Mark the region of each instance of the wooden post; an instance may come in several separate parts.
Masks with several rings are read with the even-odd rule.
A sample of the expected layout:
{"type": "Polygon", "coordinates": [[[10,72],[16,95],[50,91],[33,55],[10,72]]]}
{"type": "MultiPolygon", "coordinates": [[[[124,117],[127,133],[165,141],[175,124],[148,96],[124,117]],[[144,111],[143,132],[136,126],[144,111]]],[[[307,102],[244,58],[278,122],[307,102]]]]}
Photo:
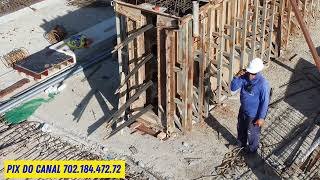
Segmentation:
{"type": "MultiPolygon", "coordinates": [[[[199,65],[199,71],[200,69],[199,76],[199,85],[198,102],[198,106],[199,122],[202,123],[203,123],[203,115],[204,107],[203,109],[204,104],[205,88],[204,89],[205,79],[206,61],[205,43],[206,41],[205,30],[206,20],[203,16],[200,25],[203,28],[200,28],[200,43],[201,51],[199,65]]],[[[209,27],[209,24],[208,25],[209,27]]]]}
{"type": "MultiPolygon", "coordinates": [[[[122,49],[118,50],[118,62],[119,66],[118,68],[120,79],[120,84],[124,84],[120,89],[119,94],[120,97],[119,98],[118,109],[124,105],[126,101],[126,94],[125,92],[127,88],[127,85],[125,84],[124,83],[125,76],[124,67],[123,68],[124,64],[122,58],[122,49]]],[[[116,27],[117,39],[117,43],[118,45],[121,44],[121,15],[117,13],[116,14],[116,27]]],[[[120,116],[119,118],[121,122],[119,123],[122,123],[125,112],[123,112],[120,116]]],[[[123,133],[121,130],[121,134],[123,133]]],[[[116,9],[116,6],[115,7],[116,9]]]]}
{"type": "Polygon", "coordinates": [[[244,67],[244,61],[246,57],[247,53],[246,50],[247,50],[246,46],[247,31],[248,23],[247,25],[248,19],[248,1],[250,0],[244,0],[244,6],[243,15],[242,32],[241,50],[240,61],[240,69],[243,69],[244,67]]]}
{"type": "Polygon", "coordinates": [[[182,43],[180,44],[180,48],[182,51],[182,66],[181,64],[183,76],[182,81],[182,95],[181,93],[182,101],[182,107],[183,105],[182,112],[182,122],[183,132],[186,132],[188,128],[189,130],[190,128],[188,122],[188,108],[187,104],[188,100],[188,73],[189,69],[188,60],[188,48],[187,50],[188,44],[188,34],[193,32],[191,31],[189,31],[188,24],[188,23],[182,25],[181,35],[181,39],[182,43]]]}
{"type": "Polygon", "coordinates": [[[289,0],[288,1],[288,10],[287,14],[288,12],[287,19],[287,27],[285,36],[284,40],[285,41],[284,44],[285,48],[289,47],[288,46],[288,44],[290,33],[291,26],[292,22],[291,24],[292,10],[292,6],[290,5],[291,3],[291,1],[289,5],[289,0]]]}
{"type": "Polygon", "coordinates": [[[231,9],[230,7],[231,13],[231,27],[230,32],[231,30],[231,34],[230,45],[231,43],[230,52],[231,50],[229,61],[229,82],[231,82],[234,74],[234,64],[236,63],[235,56],[235,47],[236,41],[235,43],[236,37],[236,7],[235,0],[231,1],[231,9]]]}
{"type": "MultiPolygon", "coordinates": [[[[205,117],[207,118],[209,114],[209,104],[210,100],[208,94],[209,91],[211,90],[210,85],[210,72],[211,63],[212,53],[213,52],[212,48],[213,40],[212,36],[214,20],[214,16],[213,9],[211,8],[208,9],[207,27],[206,42],[206,65],[205,84],[205,89],[204,93],[205,97],[205,105],[204,103],[205,117]]],[[[205,121],[202,121],[199,123],[203,123],[205,121]]]]}
{"type": "Polygon", "coordinates": [[[187,56],[188,61],[187,62],[189,67],[187,75],[188,79],[188,83],[187,102],[187,131],[191,131],[192,127],[192,113],[193,95],[193,83],[194,65],[194,53],[193,55],[194,47],[194,43],[192,35],[192,21],[191,19],[188,23],[188,32],[187,36],[188,46],[187,45],[188,57],[187,56]]]}
{"type": "Polygon", "coordinates": [[[294,1],[296,0],[290,0],[293,10],[298,21],[305,38],[310,50],[316,65],[319,71],[320,71],[320,59],[317,53],[317,51],[314,45],[310,35],[301,15],[297,6],[295,2],[294,1]]]}
{"type": "Polygon", "coordinates": [[[175,74],[173,71],[175,64],[175,52],[176,54],[175,47],[175,43],[174,32],[171,30],[166,30],[166,80],[166,84],[167,102],[166,106],[167,130],[168,133],[173,132],[174,128],[174,124],[175,106],[174,97],[175,99],[175,74]]]}
{"type": "Polygon", "coordinates": [[[250,60],[251,60],[256,57],[256,46],[257,30],[258,18],[259,18],[258,16],[259,12],[259,1],[257,0],[252,1],[254,2],[254,6],[253,19],[252,26],[251,43],[251,47],[250,60]]]}
{"type": "MultiPolygon", "coordinates": [[[[266,59],[267,63],[266,63],[267,65],[266,66],[268,67],[270,63],[270,59],[272,47],[272,39],[274,27],[274,23],[275,9],[275,4],[276,0],[272,0],[271,3],[271,7],[270,5],[271,11],[270,9],[271,13],[270,11],[271,14],[269,22],[269,26],[268,43],[268,47],[266,55],[266,59]]],[[[280,27],[277,27],[281,29],[281,25],[280,27]]],[[[280,17],[281,19],[281,14],[280,17]]],[[[281,38],[280,39],[281,41],[281,38]]]]}
{"type": "Polygon", "coordinates": [[[225,18],[225,14],[223,13],[225,9],[226,1],[223,1],[221,7],[220,6],[219,23],[219,41],[218,45],[219,47],[218,58],[217,67],[218,65],[217,74],[217,103],[219,104],[221,103],[222,87],[222,79],[223,63],[224,41],[225,43],[224,36],[224,32],[225,18]]]}
{"type": "MultiPolygon", "coordinates": [[[[260,58],[263,60],[265,60],[265,36],[266,24],[267,8],[267,4],[269,0],[264,0],[263,3],[262,18],[260,34],[260,58]]],[[[270,24],[270,26],[273,26],[273,24],[270,24]]],[[[272,4],[271,6],[273,6],[272,4]]]]}

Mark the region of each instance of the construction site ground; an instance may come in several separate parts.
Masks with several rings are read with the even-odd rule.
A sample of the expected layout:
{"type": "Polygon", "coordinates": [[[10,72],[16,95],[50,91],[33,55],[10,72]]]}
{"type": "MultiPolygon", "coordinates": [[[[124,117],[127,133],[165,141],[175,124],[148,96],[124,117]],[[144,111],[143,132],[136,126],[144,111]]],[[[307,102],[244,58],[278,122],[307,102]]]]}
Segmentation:
{"type": "MultiPolygon", "coordinates": [[[[231,151],[236,141],[237,114],[240,105],[238,94],[229,98],[220,106],[215,107],[203,125],[195,125],[191,132],[183,135],[178,133],[163,141],[151,136],[132,133],[132,129],[126,128],[120,133],[106,139],[111,130],[105,127],[105,122],[116,109],[118,100],[114,93],[119,84],[118,65],[115,59],[109,58],[77,75],[71,77],[63,82],[67,87],[51,101],[40,106],[37,111],[27,121],[44,123],[47,125],[42,130],[54,137],[61,137],[65,141],[79,146],[81,150],[96,154],[102,159],[117,158],[122,158],[130,161],[131,165],[139,169],[132,174],[142,171],[146,172],[146,177],[152,179],[195,179],[201,177],[201,179],[222,179],[226,178],[239,179],[269,179],[296,178],[300,179],[313,177],[319,174],[319,162],[308,172],[301,174],[296,165],[299,165],[299,160],[309,146],[320,133],[319,126],[311,125],[313,121],[319,119],[320,109],[320,76],[314,64],[307,45],[301,33],[290,38],[289,46],[282,54],[282,58],[273,59],[269,67],[263,71],[273,90],[273,94],[265,126],[262,129],[261,145],[258,155],[252,158],[245,158],[246,167],[234,169],[225,176],[216,176],[215,168],[221,164],[225,154],[231,151]],[[293,169],[286,169],[282,168],[290,165],[293,169]]],[[[0,56],[14,48],[27,47],[30,54],[50,44],[43,38],[43,34],[48,28],[51,21],[54,25],[57,21],[76,33],[113,16],[113,10],[109,7],[98,7],[82,8],[66,5],[67,1],[52,1],[48,0],[48,4],[29,14],[17,17],[13,20],[0,25],[0,56]]],[[[0,86],[4,87],[21,78],[19,74],[7,69],[1,63],[0,86]]],[[[319,18],[315,18],[308,21],[309,30],[316,47],[320,46],[319,18]]],[[[10,158],[12,154],[2,153],[7,151],[5,147],[0,150],[1,167],[4,159],[10,158]]],[[[48,97],[44,92],[35,97],[48,97]]],[[[18,158],[17,154],[12,158],[18,158]]],[[[141,179],[141,175],[135,179],[141,179]]],[[[0,146],[6,142],[2,141],[0,146]]]]}

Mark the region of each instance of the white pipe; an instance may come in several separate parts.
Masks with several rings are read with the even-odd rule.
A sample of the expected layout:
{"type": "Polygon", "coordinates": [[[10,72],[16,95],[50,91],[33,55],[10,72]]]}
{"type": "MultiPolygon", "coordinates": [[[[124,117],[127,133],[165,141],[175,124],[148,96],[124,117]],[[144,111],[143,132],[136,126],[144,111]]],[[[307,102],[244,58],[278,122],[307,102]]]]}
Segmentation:
{"type": "Polygon", "coordinates": [[[199,2],[197,1],[192,1],[193,3],[193,36],[195,37],[199,37],[199,2]]]}

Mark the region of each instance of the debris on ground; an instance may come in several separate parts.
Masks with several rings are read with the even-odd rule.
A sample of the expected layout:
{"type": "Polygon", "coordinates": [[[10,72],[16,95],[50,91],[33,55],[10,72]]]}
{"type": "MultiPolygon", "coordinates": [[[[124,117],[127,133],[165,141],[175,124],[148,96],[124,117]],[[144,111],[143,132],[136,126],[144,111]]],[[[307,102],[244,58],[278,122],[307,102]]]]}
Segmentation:
{"type": "Polygon", "coordinates": [[[111,4],[111,0],[68,0],[68,5],[70,5],[80,7],[109,7],[111,4]]]}
{"type": "Polygon", "coordinates": [[[222,162],[221,165],[220,165],[215,168],[216,174],[222,177],[229,177],[227,176],[231,174],[230,173],[234,172],[235,168],[244,168],[246,165],[245,158],[244,160],[243,153],[244,149],[242,148],[235,148],[231,150],[231,152],[226,153],[222,162]]]}
{"type": "Polygon", "coordinates": [[[48,32],[44,34],[44,36],[50,44],[54,44],[61,41],[66,38],[67,34],[67,33],[66,29],[62,26],[60,25],[56,25],[53,29],[48,32]]]}
{"type": "Polygon", "coordinates": [[[92,43],[92,40],[91,39],[86,37],[85,35],[79,34],[80,35],[75,35],[71,37],[70,38],[66,43],[66,44],[70,49],[74,50],[76,49],[89,48],[92,43]]]}
{"type": "Polygon", "coordinates": [[[138,152],[138,151],[132,144],[129,148],[129,150],[130,150],[132,154],[137,154],[138,152]]]}
{"type": "Polygon", "coordinates": [[[67,86],[66,84],[59,84],[58,82],[58,84],[51,86],[44,91],[46,94],[57,94],[63,91],[67,86]]]}

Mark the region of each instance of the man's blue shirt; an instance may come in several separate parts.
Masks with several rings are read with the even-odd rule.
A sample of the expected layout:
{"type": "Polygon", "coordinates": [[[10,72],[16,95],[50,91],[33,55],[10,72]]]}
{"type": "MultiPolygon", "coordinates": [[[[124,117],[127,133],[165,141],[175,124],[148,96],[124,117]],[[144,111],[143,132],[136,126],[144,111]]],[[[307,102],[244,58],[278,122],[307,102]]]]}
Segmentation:
{"type": "Polygon", "coordinates": [[[269,85],[266,79],[259,73],[258,72],[253,80],[249,80],[248,74],[245,74],[239,77],[234,77],[231,83],[231,91],[236,91],[240,88],[240,99],[241,105],[240,110],[244,113],[250,117],[257,119],[265,119],[267,113],[269,101],[270,89],[269,85]]]}

